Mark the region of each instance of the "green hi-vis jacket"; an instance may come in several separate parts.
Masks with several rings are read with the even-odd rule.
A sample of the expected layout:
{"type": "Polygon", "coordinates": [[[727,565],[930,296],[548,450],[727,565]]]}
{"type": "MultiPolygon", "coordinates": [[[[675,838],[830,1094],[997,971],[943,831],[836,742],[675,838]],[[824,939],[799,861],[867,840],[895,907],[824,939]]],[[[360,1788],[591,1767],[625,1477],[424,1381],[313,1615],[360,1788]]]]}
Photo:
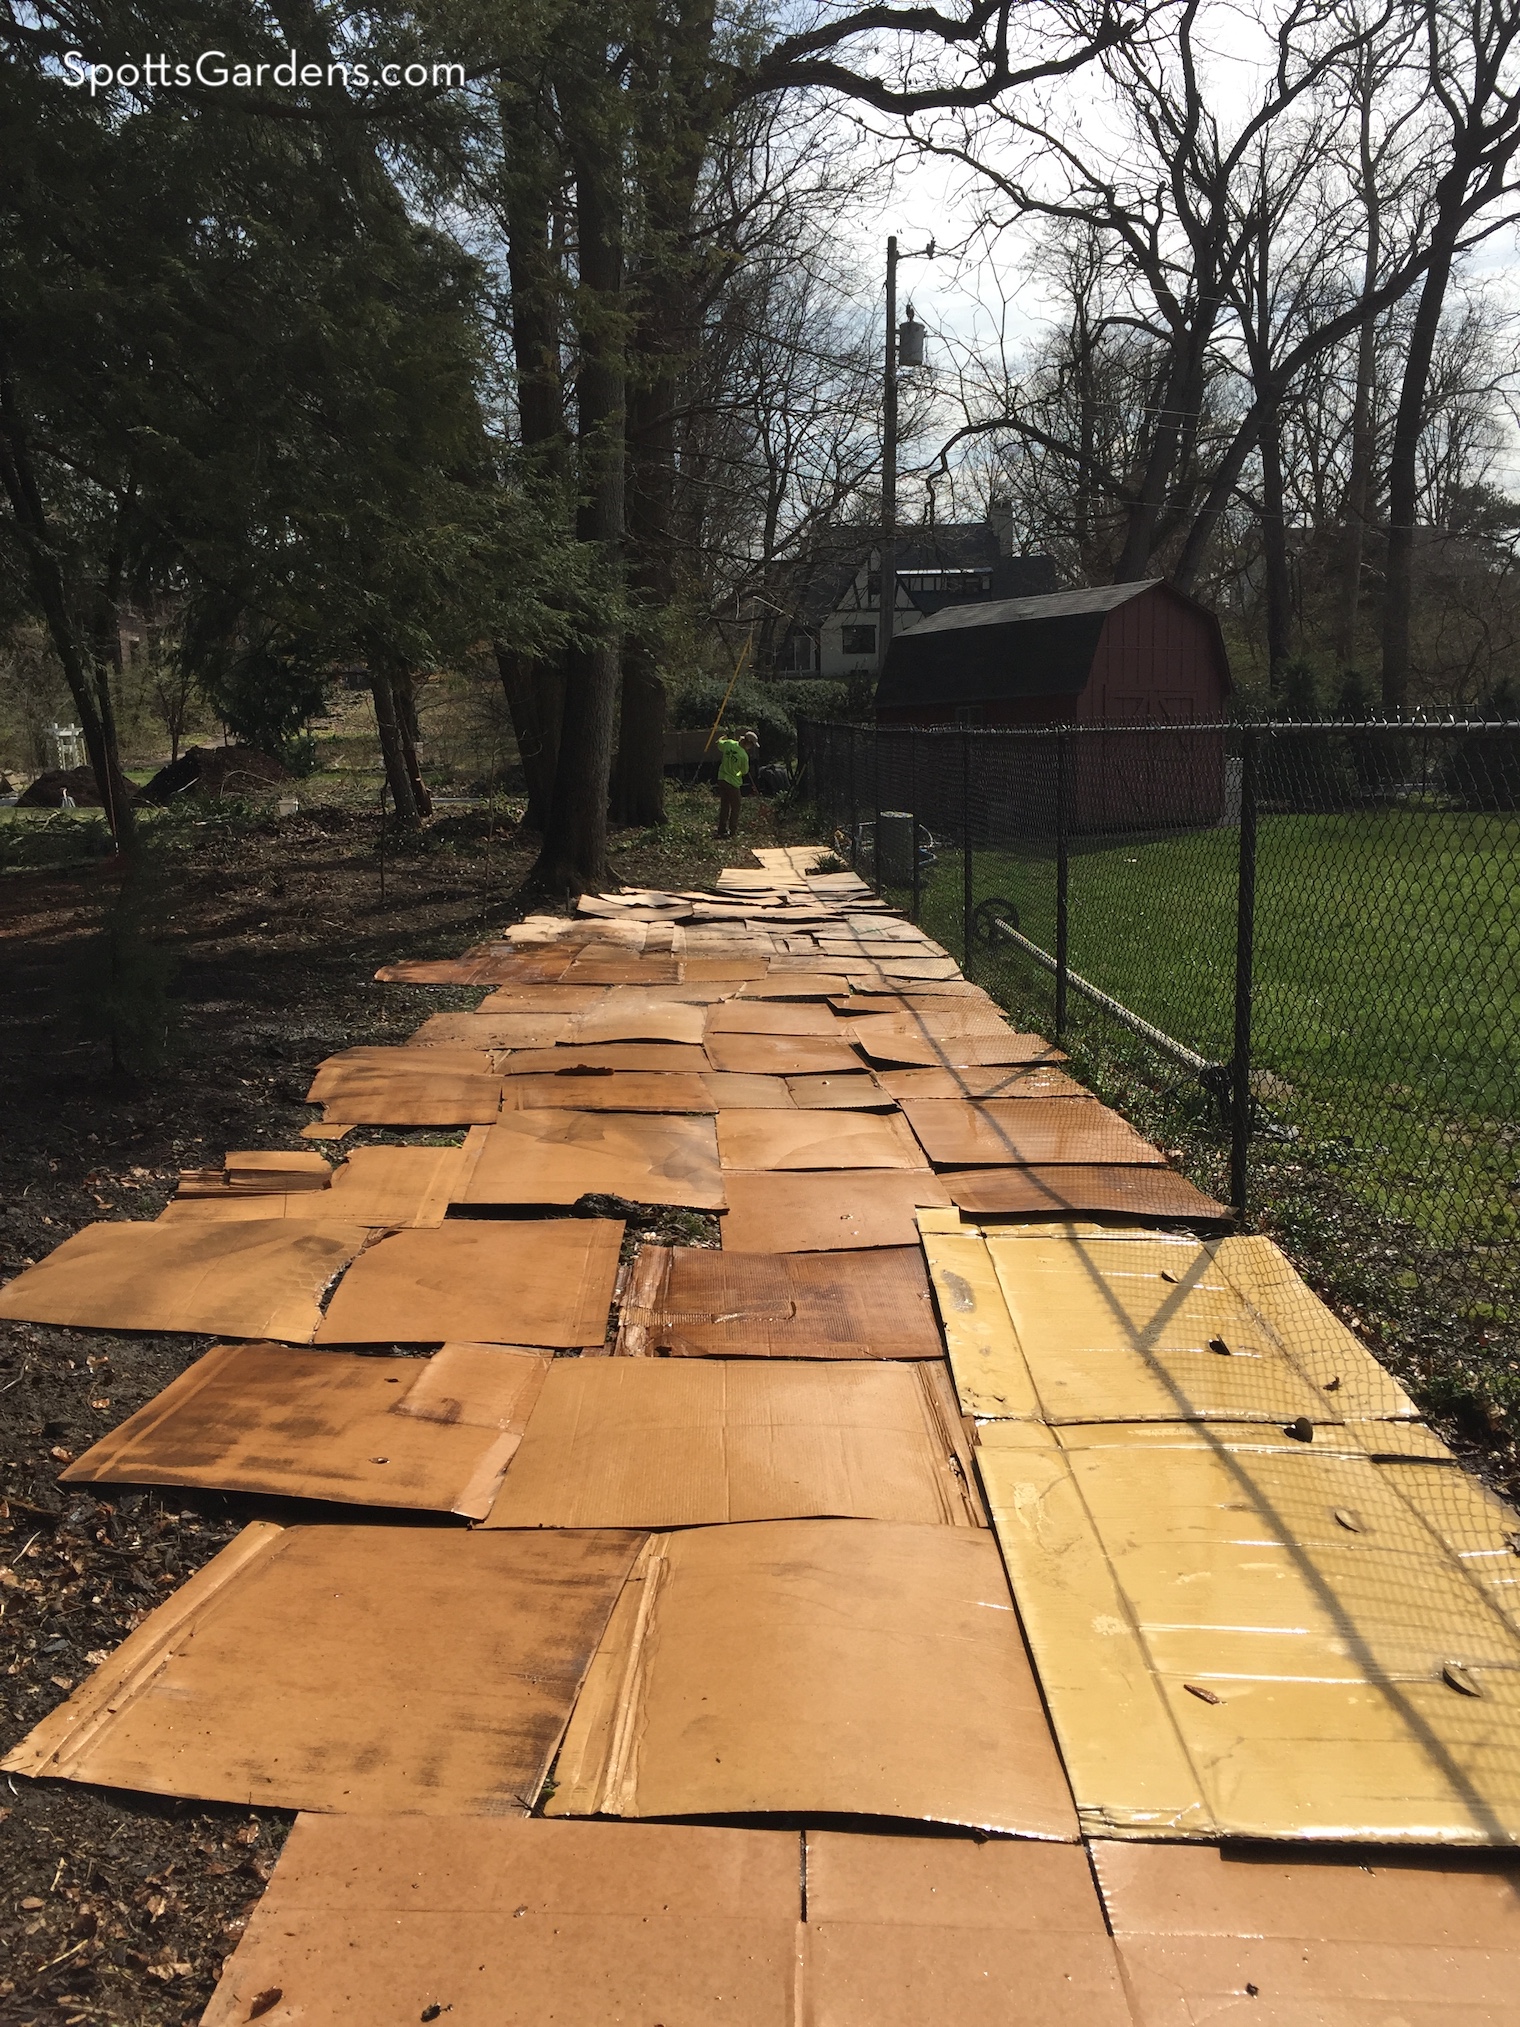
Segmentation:
{"type": "Polygon", "coordinates": [[[737,740],[721,739],[718,743],[720,756],[718,779],[720,783],[738,787],[749,771],[749,757],[745,748],[737,740]]]}

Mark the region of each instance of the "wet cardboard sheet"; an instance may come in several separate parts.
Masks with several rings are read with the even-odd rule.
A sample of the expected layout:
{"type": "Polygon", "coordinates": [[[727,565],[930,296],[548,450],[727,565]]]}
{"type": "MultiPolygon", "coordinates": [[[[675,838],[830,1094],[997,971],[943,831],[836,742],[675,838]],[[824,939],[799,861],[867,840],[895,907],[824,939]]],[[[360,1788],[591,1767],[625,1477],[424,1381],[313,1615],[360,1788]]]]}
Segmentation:
{"type": "Polygon", "coordinates": [[[1520,1984],[1520,1866],[1513,1854],[1333,1852],[1293,1854],[1257,1846],[1144,1845],[1101,1841],[1093,1845],[1093,1861],[1127,1978],[1137,2027],[1173,2027],[1184,2021],[1324,2022],[1329,2027],[1439,2027],[1502,2027],[1513,2018],[1520,1984]]]}
{"type": "Polygon", "coordinates": [[[992,1539],[981,1529],[842,1520],[799,1520],[700,1528],[652,1537],[618,1603],[567,1732],[549,1814],[643,1816],[782,1811],[870,1814],[955,1823],[1061,1840],[1076,1837],[1075,1819],[992,1539]]]}
{"type": "Polygon", "coordinates": [[[711,1117],[597,1113],[546,1110],[509,1112],[487,1130],[478,1159],[461,1201],[468,1205],[571,1205],[587,1194],[605,1194],[636,1202],[708,1209],[723,1209],[726,1194],[719,1163],[715,1123],[711,1117]]]}
{"type": "Polygon", "coordinates": [[[726,1171],[723,1178],[729,1208],[722,1227],[723,1249],[744,1252],[802,1252],[905,1247],[918,1242],[917,1208],[950,1203],[943,1180],[926,1167],[908,1170],[835,1170],[818,1172],[726,1171]]]}
{"type": "Polygon", "coordinates": [[[623,1228],[621,1222],[593,1217],[548,1221],[454,1220],[436,1229],[399,1231],[383,1238],[361,1255],[338,1285],[314,1341],[325,1344],[468,1341],[565,1348],[600,1344],[604,1341],[623,1228]]]}
{"type": "Polygon", "coordinates": [[[637,1534],[482,1533],[403,1525],[278,1526],[255,1522],[147,1618],[83,1684],[4,1759],[4,1770],[249,1806],[450,1816],[526,1814],[533,1805],[586,1669],[641,1541],[637,1534]]]}
{"type": "Polygon", "coordinates": [[[917,1247],[880,1248],[870,1252],[751,1253],[644,1245],[639,1252],[623,1301],[619,1349],[624,1356],[692,1356],[818,1358],[940,1358],[942,1350],[922,1254],[917,1247]]]}
{"type": "Polygon", "coordinates": [[[1230,1208],[1199,1191],[1184,1177],[1167,1167],[1081,1164],[1037,1165],[951,1171],[943,1178],[955,1202],[968,1216],[1024,1216],[1083,1214],[1115,1214],[1123,1217],[1216,1224],[1234,1217],[1230,1208]]]}
{"type": "Polygon", "coordinates": [[[1164,1156],[1119,1115],[1093,1098],[1031,1098],[975,1101],[905,1101],[903,1112],[929,1160],[940,1166],[1023,1166],[1072,1163],[1164,1166],[1164,1156]]]}
{"type": "Polygon", "coordinates": [[[79,1328],[204,1333],[310,1342],[322,1319],[321,1295],[371,1237],[362,1225],[288,1223],[278,1218],[233,1224],[102,1222],[87,1227],[0,1290],[0,1316],[79,1328]]]}
{"type": "Polygon", "coordinates": [[[980,1429],[977,1462],[1085,1828],[1096,1835],[1281,1837],[1305,1840],[1488,1844],[1520,1840],[1520,1640],[1370,1458],[1318,1435],[1307,1445],[1277,1431],[1189,1425],[1054,1429],[1003,1421],[980,1429]]]}
{"type": "Polygon", "coordinates": [[[199,1487],[379,1506],[456,1512],[478,1520],[487,1514],[551,1361],[543,1354],[489,1345],[446,1344],[430,1359],[369,1357],[264,1344],[216,1345],[145,1406],[61,1473],[66,1482],[155,1484],[199,1487]]]}
{"type": "Polygon", "coordinates": [[[809,1170],[863,1168],[910,1169],[921,1166],[921,1156],[900,1117],[855,1111],[836,1112],[761,1110],[725,1110],[717,1116],[717,1139],[724,1170],[809,1170]]]}
{"type": "Polygon", "coordinates": [[[955,1526],[983,1524],[953,1392],[939,1363],[614,1358],[555,1361],[486,1524],[491,1527],[679,1527],[828,1516],[955,1526]]]}
{"type": "Polygon", "coordinates": [[[357,1050],[327,1060],[316,1072],[306,1102],[322,1104],[329,1121],[383,1125],[453,1125],[481,1123],[494,1119],[500,1104],[501,1080],[487,1051],[406,1046],[357,1050]]]}
{"type": "Polygon", "coordinates": [[[203,2027],[243,2027],[254,2016],[270,2027],[412,2027],[436,2005],[448,2027],[604,2027],[610,2022],[731,2023],[731,2027],[796,2027],[802,1915],[798,1833],[721,1827],[302,1815],[296,1820],[267,1889],[203,2016],[203,2027]]]}
{"type": "Polygon", "coordinates": [[[824,1036],[710,1032],[706,1042],[706,1052],[713,1069],[779,1075],[823,1074],[859,1071],[863,1064],[847,1039],[824,1036]]]}
{"type": "Polygon", "coordinates": [[[1132,2027],[1117,1964],[1084,1850],[1070,1845],[1023,1840],[874,1835],[810,1829],[806,1833],[807,1931],[807,2027],[1013,2027],[1132,2027]]]}

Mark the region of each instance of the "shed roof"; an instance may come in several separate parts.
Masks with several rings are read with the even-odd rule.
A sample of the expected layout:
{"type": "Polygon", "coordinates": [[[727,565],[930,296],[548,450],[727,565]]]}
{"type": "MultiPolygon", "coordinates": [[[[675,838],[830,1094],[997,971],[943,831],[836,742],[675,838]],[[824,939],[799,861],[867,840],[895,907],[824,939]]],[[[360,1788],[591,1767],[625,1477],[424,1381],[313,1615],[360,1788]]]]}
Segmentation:
{"type": "Polygon", "coordinates": [[[950,705],[995,702],[1032,697],[1074,697],[1086,686],[1106,617],[1117,607],[1156,590],[1194,605],[1159,578],[1025,597],[950,606],[893,639],[877,691],[877,709],[933,702],[950,705]]]}

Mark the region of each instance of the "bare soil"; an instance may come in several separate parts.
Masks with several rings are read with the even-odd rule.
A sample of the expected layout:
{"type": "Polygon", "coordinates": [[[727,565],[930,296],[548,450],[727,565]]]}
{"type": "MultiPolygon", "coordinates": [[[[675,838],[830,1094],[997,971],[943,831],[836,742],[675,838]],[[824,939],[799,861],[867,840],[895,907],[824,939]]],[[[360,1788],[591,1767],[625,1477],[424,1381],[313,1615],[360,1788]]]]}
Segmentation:
{"type": "MultiPolygon", "coordinates": [[[[117,881],[109,862],[0,876],[0,1281],[95,1219],[156,1217],[186,1167],[218,1164],[229,1148],[300,1146],[310,1072],[323,1056],[354,1043],[403,1041],[429,1012],[475,1005],[479,992],[377,985],[373,970],[395,956],[450,955],[518,916],[537,841],[486,810],[442,817],[415,846],[387,845],[383,899],[374,815],[329,805],[284,820],[246,815],[179,821],[160,843],[161,884],[151,933],[177,965],[170,1053],[162,1069],[123,1076],[98,1033],[101,925],[117,881]]],[[[152,1397],[206,1348],[211,1339],[65,1330],[0,1321],[0,1750],[8,1750],[176,1586],[214,1555],[260,1508],[248,1499],[156,1490],[99,1495],[58,1485],[58,1468],[152,1397]]],[[[290,1815],[0,1776],[0,2022],[130,2027],[196,2021],[279,1853],[290,1815]]],[[[673,796],[669,827],[615,838],[615,874],[624,884],[695,885],[775,838],[772,813],[748,799],[738,841],[711,840],[713,801],[701,791],[673,796]]],[[[438,1137],[357,1130],[343,1145],[438,1137]]]]}

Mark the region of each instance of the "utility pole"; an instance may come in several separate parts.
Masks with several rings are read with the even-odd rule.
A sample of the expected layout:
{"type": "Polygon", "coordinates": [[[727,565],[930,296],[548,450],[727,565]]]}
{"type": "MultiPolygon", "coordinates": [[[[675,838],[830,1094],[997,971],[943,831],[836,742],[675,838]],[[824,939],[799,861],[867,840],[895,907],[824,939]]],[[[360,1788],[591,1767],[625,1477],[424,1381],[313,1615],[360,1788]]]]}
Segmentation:
{"type": "Polygon", "coordinates": [[[898,383],[896,298],[897,294],[898,240],[894,234],[887,240],[886,314],[884,369],[884,416],[881,543],[879,581],[878,670],[884,669],[892,638],[896,599],[898,383]]]}
{"type": "Polygon", "coordinates": [[[893,635],[897,585],[897,508],[898,380],[899,366],[916,367],[924,365],[924,329],[916,320],[910,299],[907,319],[899,332],[897,317],[897,269],[900,258],[935,258],[935,240],[919,252],[900,256],[896,235],[887,239],[886,307],[882,497],[877,644],[878,673],[884,666],[893,635]]]}

